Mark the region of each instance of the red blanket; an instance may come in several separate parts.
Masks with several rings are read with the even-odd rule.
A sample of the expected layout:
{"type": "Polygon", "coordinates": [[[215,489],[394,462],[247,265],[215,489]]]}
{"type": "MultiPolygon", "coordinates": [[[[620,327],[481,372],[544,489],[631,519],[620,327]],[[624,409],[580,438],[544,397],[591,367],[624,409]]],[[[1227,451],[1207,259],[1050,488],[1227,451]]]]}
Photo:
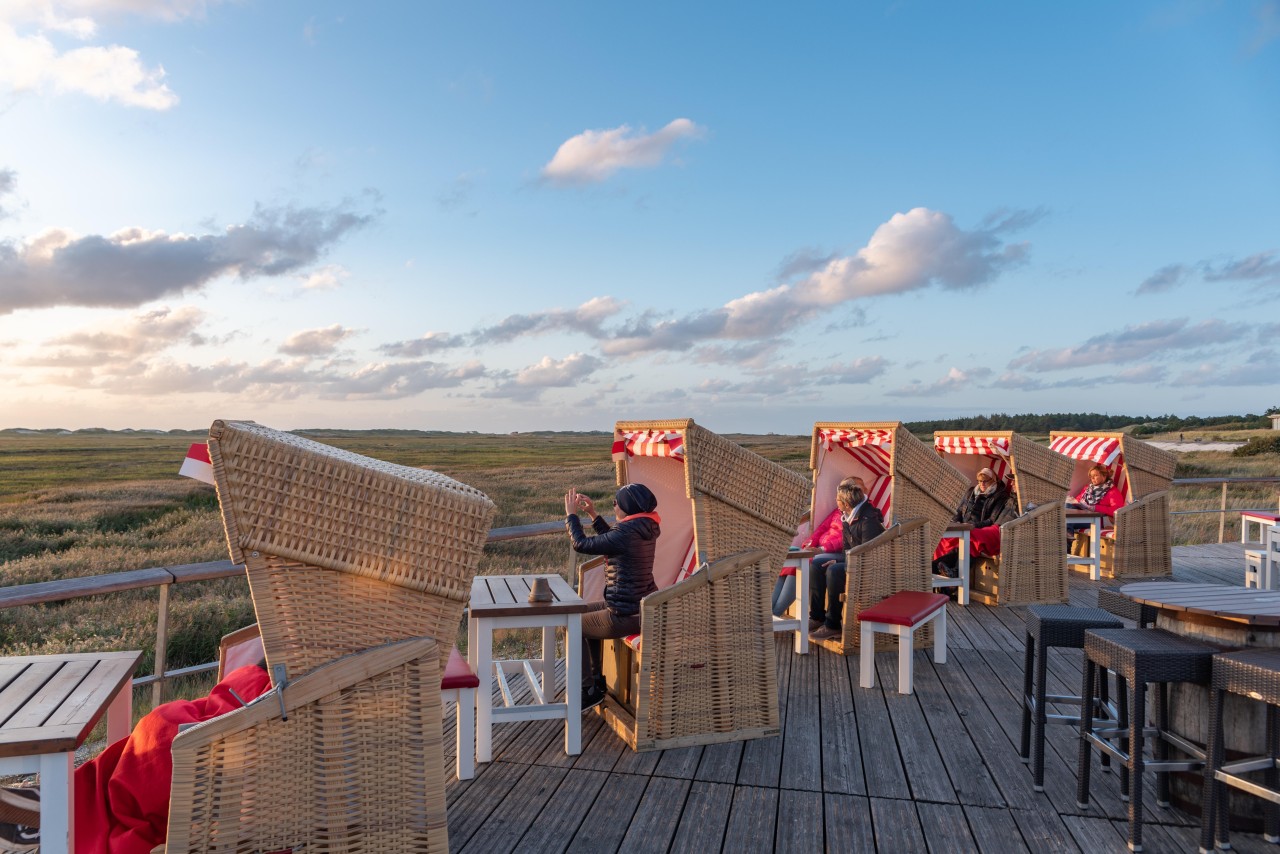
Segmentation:
{"type": "MultiPolygon", "coordinates": [[[[1000,555],[1000,527],[992,525],[984,528],[974,529],[970,532],[970,557],[995,556],[1000,555]]],[[[942,538],[933,555],[933,559],[936,560],[951,552],[958,550],[960,538],[942,538]]]]}
{"type": "Polygon", "coordinates": [[[133,732],[75,771],[75,854],[147,854],[166,839],[172,772],[171,744],[180,724],[202,722],[242,707],[231,690],[247,703],[270,689],[268,674],[261,667],[249,666],[233,670],[203,700],[166,702],[141,718],[133,732]]]}

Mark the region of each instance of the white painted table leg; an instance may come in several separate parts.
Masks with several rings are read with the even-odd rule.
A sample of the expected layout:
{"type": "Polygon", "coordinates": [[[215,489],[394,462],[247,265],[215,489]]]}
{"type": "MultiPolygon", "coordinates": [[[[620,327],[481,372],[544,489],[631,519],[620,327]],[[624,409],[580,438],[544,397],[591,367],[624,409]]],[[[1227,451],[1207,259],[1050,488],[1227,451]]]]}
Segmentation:
{"type": "Polygon", "coordinates": [[[966,530],[961,533],[961,550],[958,564],[959,576],[961,581],[958,599],[960,605],[968,605],[971,573],[971,558],[970,554],[971,538],[971,532],[966,530]]]}
{"type": "Polygon", "coordinates": [[[113,744],[129,735],[132,728],[132,684],[125,684],[107,708],[107,745],[113,744]]]}
{"type": "Polygon", "coordinates": [[[68,854],[74,850],[74,828],[73,824],[74,802],[74,752],[42,754],[39,759],[40,771],[40,816],[41,850],[47,854],[68,854]]]}
{"type": "Polygon", "coordinates": [[[493,684],[492,631],[486,619],[471,617],[475,630],[474,647],[475,653],[475,671],[479,681],[476,697],[476,762],[490,762],[492,758],[492,727],[493,715],[492,700],[493,684]]]}
{"type": "Polygon", "coordinates": [[[1101,533],[1102,529],[1101,520],[1095,517],[1090,523],[1091,529],[1090,560],[1091,559],[1090,579],[1094,581],[1100,580],[1101,576],[1100,571],[1101,533]]]}
{"type": "Polygon", "coordinates": [[[799,621],[799,627],[796,632],[794,651],[798,654],[805,655],[809,650],[809,576],[811,569],[811,558],[803,557],[797,561],[796,574],[796,584],[797,610],[799,621]]]}
{"type": "Polygon", "coordinates": [[[547,702],[552,702],[556,691],[555,677],[557,625],[543,625],[542,630],[542,659],[538,666],[541,676],[543,695],[547,702]]]}
{"type": "Polygon", "coordinates": [[[581,614],[573,613],[566,616],[565,665],[565,690],[566,712],[565,750],[567,755],[577,755],[581,753],[581,691],[580,687],[582,663],[581,614]]]}

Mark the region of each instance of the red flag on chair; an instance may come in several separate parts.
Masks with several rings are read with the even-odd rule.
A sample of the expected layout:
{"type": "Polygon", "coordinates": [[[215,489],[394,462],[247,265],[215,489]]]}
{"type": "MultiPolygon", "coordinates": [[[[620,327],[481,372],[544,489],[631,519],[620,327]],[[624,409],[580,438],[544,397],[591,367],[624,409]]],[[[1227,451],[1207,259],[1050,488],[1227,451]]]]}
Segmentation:
{"type": "Polygon", "coordinates": [[[215,481],[207,443],[192,443],[188,451],[187,455],[180,469],[179,474],[213,485],[215,481]]]}

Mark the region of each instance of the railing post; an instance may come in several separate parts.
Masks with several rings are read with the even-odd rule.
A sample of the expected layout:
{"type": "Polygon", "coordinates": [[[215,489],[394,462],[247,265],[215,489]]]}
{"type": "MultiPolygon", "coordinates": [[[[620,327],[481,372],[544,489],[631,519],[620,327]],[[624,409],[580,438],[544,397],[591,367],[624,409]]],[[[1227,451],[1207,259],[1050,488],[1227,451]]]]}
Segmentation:
{"type": "Polygon", "coordinates": [[[1227,497],[1228,483],[1224,480],[1222,484],[1219,538],[1219,543],[1225,542],[1225,527],[1226,519],[1227,497]]]}
{"type": "Polygon", "coordinates": [[[167,668],[167,652],[169,609],[169,596],[171,583],[160,584],[157,623],[154,672],[158,680],[152,684],[152,700],[153,706],[158,706],[162,703],[165,683],[165,675],[167,668]]]}

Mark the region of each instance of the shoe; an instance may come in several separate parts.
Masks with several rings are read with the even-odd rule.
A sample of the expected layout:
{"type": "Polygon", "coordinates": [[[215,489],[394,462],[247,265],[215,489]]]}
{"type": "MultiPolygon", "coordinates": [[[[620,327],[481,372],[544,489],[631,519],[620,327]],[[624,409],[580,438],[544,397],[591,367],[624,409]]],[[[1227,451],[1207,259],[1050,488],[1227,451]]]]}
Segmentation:
{"type": "Polygon", "coordinates": [[[837,628],[831,628],[825,625],[810,633],[810,640],[823,640],[841,637],[841,630],[837,628]]]}
{"type": "Polygon", "coordinates": [[[20,854],[20,852],[35,852],[39,850],[40,838],[39,828],[23,825],[0,821],[0,852],[7,854],[20,854]]]}
{"type": "Polygon", "coordinates": [[[0,787],[0,822],[31,828],[38,828],[40,823],[40,797],[38,787],[19,788],[15,787],[0,787]]]}
{"type": "Polygon", "coordinates": [[[810,633],[817,631],[825,625],[824,621],[820,619],[809,619],[808,628],[810,633]]]}
{"type": "Polygon", "coordinates": [[[583,690],[581,702],[581,710],[585,712],[590,709],[601,704],[604,700],[606,696],[606,692],[602,689],[596,686],[583,690]]]}

